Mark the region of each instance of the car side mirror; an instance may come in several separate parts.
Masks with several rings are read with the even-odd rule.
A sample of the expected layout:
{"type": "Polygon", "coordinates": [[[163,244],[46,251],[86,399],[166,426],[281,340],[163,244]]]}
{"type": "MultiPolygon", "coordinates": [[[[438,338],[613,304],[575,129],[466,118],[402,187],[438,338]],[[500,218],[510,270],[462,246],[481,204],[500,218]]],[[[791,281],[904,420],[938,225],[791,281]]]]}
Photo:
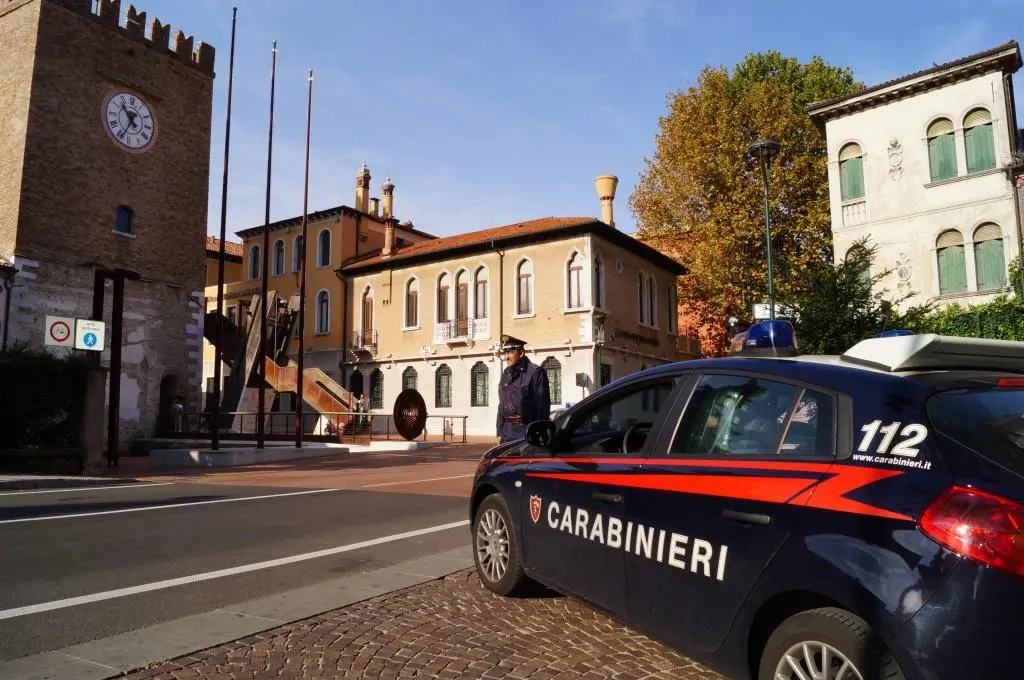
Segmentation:
{"type": "Polygon", "coordinates": [[[538,420],[530,423],[527,428],[525,437],[528,443],[538,447],[549,448],[555,439],[556,427],[552,421],[548,420],[538,420]]]}

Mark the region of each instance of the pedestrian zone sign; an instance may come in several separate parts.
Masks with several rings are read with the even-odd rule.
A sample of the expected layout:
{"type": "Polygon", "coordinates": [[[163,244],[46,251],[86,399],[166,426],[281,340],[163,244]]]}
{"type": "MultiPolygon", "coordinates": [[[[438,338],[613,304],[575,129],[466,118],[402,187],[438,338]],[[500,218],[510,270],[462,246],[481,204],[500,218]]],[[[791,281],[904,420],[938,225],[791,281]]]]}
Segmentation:
{"type": "Polygon", "coordinates": [[[50,346],[62,346],[71,347],[74,343],[74,337],[75,319],[67,317],[47,316],[46,321],[44,344],[50,346]]]}
{"type": "Polygon", "coordinates": [[[76,349],[80,349],[94,351],[103,351],[105,342],[105,323],[101,321],[82,319],[76,319],[75,346],[76,349]]]}

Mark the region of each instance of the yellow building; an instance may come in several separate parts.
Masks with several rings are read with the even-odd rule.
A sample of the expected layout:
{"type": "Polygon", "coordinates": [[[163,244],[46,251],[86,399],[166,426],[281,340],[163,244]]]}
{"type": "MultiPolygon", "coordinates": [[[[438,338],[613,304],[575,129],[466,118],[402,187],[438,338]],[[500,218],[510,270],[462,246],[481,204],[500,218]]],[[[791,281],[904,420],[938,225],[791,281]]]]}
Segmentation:
{"type": "MultiPolygon", "coordinates": [[[[394,185],[388,180],[382,186],[383,199],[370,196],[370,173],[365,163],[356,176],[355,207],[341,205],[312,213],[307,216],[307,237],[311,240],[307,249],[304,367],[320,369],[335,381],[340,378],[340,364],[343,360],[342,281],[336,270],[345,259],[380,250],[384,240],[385,223],[394,216],[394,185]]],[[[264,226],[259,225],[236,232],[242,244],[228,244],[239,258],[225,274],[224,313],[235,325],[241,325],[254,297],[260,295],[262,282],[262,254],[264,226]]],[[[302,215],[270,223],[269,291],[286,300],[299,294],[299,258],[302,228],[302,215]]],[[[410,221],[395,227],[395,242],[404,246],[435,238],[413,228],[410,221]]],[[[208,340],[204,342],[204,385],[208,394],[213,391],[214,351],[208,340]]],[[[216,253],[211,268],[208,261],[207,311],[215,311],[217,300],[216,253]]],[[[297,337],[289,345],[290,360],[297,360],[297,337]]],[[[284,407],[292,408],[290,398],[284,407]]],[[[222,375],[229,373],[225,365],[222,375]]]]}
{"type": "Polygon", "coordinates": [[[614,227],[612,208],[617,179],[607,176],[596,179],[603,217],[549,217],[454,236],[416,242],[401,239],[396,219],[385,222],[380,245],[367,248],[338,269],[348,292],[343,327],[349,331],[343,338],[343,384],[355,395],[367,394],[371,411],[390,414],[397,394],[410,386],[423,394],[430,416],[453,416],[451,423],[456,435],[461,434],[462,416],[467,416],[467,434],[494,436],[496,431],[497,387],[504,364],[497,350],[503,332],[526,340],[529,359],[547,369],[553,410],[573,403],[615,378],[648,367],[700,355],[696,341],[678,336],[676,284],[685,269],[675,261],[614,227]]]}

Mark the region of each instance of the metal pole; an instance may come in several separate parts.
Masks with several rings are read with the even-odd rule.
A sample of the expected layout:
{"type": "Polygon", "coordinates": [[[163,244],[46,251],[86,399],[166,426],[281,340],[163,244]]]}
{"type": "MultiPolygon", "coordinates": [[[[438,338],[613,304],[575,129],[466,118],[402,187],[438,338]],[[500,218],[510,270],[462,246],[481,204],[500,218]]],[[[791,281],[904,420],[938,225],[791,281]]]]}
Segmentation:
{"type": "Polygon", "coordinates": [[[221,212],[217,291],[217,323],[215,329],[215,352],[213,406],[213,416],[211,422],[211,450],[219,450],[219,432],[221,425],[221,392],[223,344],[225,255],[227,197],[231,115],[237,7],[233,7],[229,68],[223,168],[221,212]]]}
{"type": "Polygon", "coordinates": [[[114,467],[118,466],[119,450],[119,425],[120,383],[122,359],[122,334],[125,274],[122,270],[114,273],[113,282],[112,318],[110,340],[110,366],[109,379],[107,467],[114,467]]]}
{"type": "Polygon", "coordinates": [[[303,440],[303,426],[304,410],[303,406],[304,388],[304,356],[306,277],[306,247],[308,220],[308,197],[312,99],[313,79],[313,71],[310,67],[308,75],[307,114],[303,208],[302,227],[300,257],[300,275],[299,312],[298,316],[299,330],[298,363],[296,380],[297,392],[296,412],[297,416],[296,431],[296,447],[301,449],[303,440]]]}
{"type": "Polygon", "coordinates": [[[766,245],[767,253],[768,277],[769,311],[771,320],[775,320],[775,305],[772,256],[770,212],[769,197],[768,160],[763,154],[760,159],[762,168],[763,178],[765,209],[766,245]]]}
{"type": "Polygon", "coordinates": [[[257,448],[263,448],[265,441],[265,407],[267,328],[267,323],[269,316],[267,308],[269,255],[269,233],[271,197],[271,179],[274,113],[274,96],[276,69],[277,40],[272,44],[272,63],[268,141],[266,188],[265,219],[261,257],[261,311],[259,320],[260,326],[260,350],[257,354],[259,373],[258,390],[258,413],[256,426],[257,436],[257,448]]]}

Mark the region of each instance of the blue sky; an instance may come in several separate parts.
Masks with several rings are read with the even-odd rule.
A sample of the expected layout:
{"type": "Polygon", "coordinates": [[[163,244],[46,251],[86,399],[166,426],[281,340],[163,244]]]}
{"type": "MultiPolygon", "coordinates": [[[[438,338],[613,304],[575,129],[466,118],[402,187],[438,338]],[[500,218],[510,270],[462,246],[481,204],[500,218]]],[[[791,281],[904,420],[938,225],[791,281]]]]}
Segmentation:
{"type": "MultiPolygon", "coordinates": [[[[264,211],[271,41],[278,40],[271,219],[301,215],[307,68],[315,70],[309,210],[354,203],[354,177],[363,160],[371,169],[374,196],[388,175],[395,182],[395,215],[431,233],[446,235],[549,215],[600,215],[592,178],[603,173],[619,176],[615,222],[628,233],[636,227],[627,202],[653,144],[668,92],[691,85],[703,64],[732,66],[750,52],[775,49],[804,61],[817,53],[831,63],[852,67],[858,79],[871,84],[1020,38],[1012,28],[1024,25],[1024,2],[1017,0],[912,0],[860,2],[645,0],[335,0],[138,0],[138,8],[217,47],[208,233],[219,233],[224,132],[232,5],[238,5],[227,234],[263,223],[264,211]]],[[[1024,70],[1014,78],[1018,100],[1024,101],[1024,70]]]]}

